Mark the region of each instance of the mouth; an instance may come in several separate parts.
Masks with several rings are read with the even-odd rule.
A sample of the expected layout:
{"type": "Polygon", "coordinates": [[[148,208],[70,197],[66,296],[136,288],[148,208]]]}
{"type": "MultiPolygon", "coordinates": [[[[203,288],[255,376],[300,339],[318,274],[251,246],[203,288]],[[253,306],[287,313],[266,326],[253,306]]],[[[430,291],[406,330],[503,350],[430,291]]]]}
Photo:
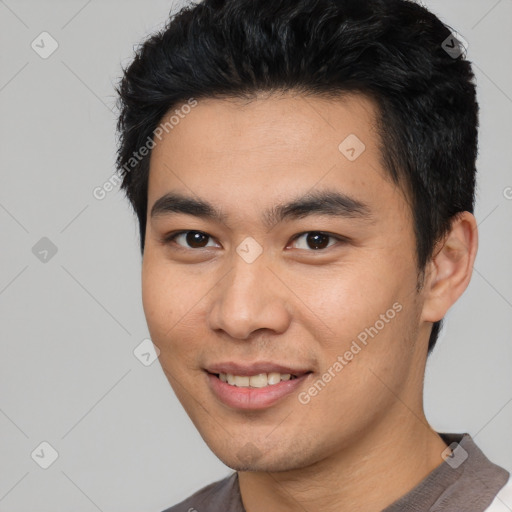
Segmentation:
{"type": "Polygon", "coordinates": [[[281,382],[297,379],[297,376],[289,373],[283,374],[276,372],[271,372],[269,373],[260,373],[255,375],[245,376],[226,373],[213,374],[221,381],[229,385],[242,388],[255,388],[260,389],[269,386],[277,385],[281,382]]]}
{"type": "Polygon", "coordinates": [[[216,367],[212,367],[205,370],[210,388],[218,400],[232,408],[239,409],[263,409],[269,407],[288,395],[298,390],[312,372],[308,370],[299,370],[273,364],[259,364],[247,366],[232,364],[224,364],[216,367]]]}

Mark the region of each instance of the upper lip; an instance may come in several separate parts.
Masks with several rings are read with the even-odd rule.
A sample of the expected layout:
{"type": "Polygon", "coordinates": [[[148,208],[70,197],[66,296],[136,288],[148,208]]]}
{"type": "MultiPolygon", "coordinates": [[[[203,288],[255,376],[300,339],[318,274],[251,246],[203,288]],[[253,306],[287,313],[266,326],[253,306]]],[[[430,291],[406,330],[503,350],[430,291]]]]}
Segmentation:
{"type": "Polygon", "coordinates": [[[251,376],[263,373],[271,373],[290,374],[298,377],[311,371],[309,370],[297,367],[292,367],[272,362],[259,361],[249,364],[230,362],[223,362],[210,365],[204,369],[208,372],[214,374],[222,373],[240,376],[251,376]]]}

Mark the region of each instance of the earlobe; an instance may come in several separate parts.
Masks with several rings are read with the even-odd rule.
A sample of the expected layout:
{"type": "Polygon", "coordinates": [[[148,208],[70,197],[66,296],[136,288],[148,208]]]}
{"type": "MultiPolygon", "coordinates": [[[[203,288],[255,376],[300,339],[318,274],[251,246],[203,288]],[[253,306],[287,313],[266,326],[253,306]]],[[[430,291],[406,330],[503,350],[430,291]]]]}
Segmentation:
{"type": "Polygon", "coordinates": [[[470,281],[478,246],[478,235],[476,219],[470,212],[465,211],[460,213],[453,219],[449,233],[438,243],[428,266],[424,289],[424,302],[422,314],[422,321],[435,322],[441,320],[449,309],[458,299],[466,289],[470,281]]]}

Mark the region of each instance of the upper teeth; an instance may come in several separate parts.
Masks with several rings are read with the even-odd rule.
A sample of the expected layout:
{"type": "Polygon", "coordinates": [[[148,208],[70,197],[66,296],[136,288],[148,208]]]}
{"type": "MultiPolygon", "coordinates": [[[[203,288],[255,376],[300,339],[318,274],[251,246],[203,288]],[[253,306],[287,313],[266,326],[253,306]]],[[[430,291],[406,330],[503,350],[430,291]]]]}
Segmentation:
{"type": "Polygon", "coordinates": [[[286,381],[292,378],[291,374],[282,374],[273,372],[271,373],[263,373],[251,376],[240,376],[229,374],[220,373],[219,376],[220,380],[234,386],[241,387],[248,387],[261,388],[269,385],[273,385],[277,384],[281,381],[286,381]]]}

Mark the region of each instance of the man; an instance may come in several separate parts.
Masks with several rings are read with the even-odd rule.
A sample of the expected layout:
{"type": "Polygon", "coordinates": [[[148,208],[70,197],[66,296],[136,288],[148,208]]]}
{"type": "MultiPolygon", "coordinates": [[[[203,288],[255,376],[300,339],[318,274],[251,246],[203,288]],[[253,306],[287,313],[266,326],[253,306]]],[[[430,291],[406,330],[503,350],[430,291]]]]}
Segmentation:
{"type": "Polygon", "coordinates": [[[444,315],[468,286],[477,249],[477,225],[473,215],[478,111],[471,67],[456,36],[425,8],[406,0],[207,0],[184,9],[139,48],[119,87],[121,111],[118,163],[124,188],[138,216],[141,236],[143,305],[152,340],[159,350],[161,365],[178,398],[208,446],[235,473],[195,494],[169,511],[293,511],[506,510],[509,472],[491,463],[468,435],[438,433],[428,425],[423,409],[423,382],[426,359],[435,344],[444,315]]]}

